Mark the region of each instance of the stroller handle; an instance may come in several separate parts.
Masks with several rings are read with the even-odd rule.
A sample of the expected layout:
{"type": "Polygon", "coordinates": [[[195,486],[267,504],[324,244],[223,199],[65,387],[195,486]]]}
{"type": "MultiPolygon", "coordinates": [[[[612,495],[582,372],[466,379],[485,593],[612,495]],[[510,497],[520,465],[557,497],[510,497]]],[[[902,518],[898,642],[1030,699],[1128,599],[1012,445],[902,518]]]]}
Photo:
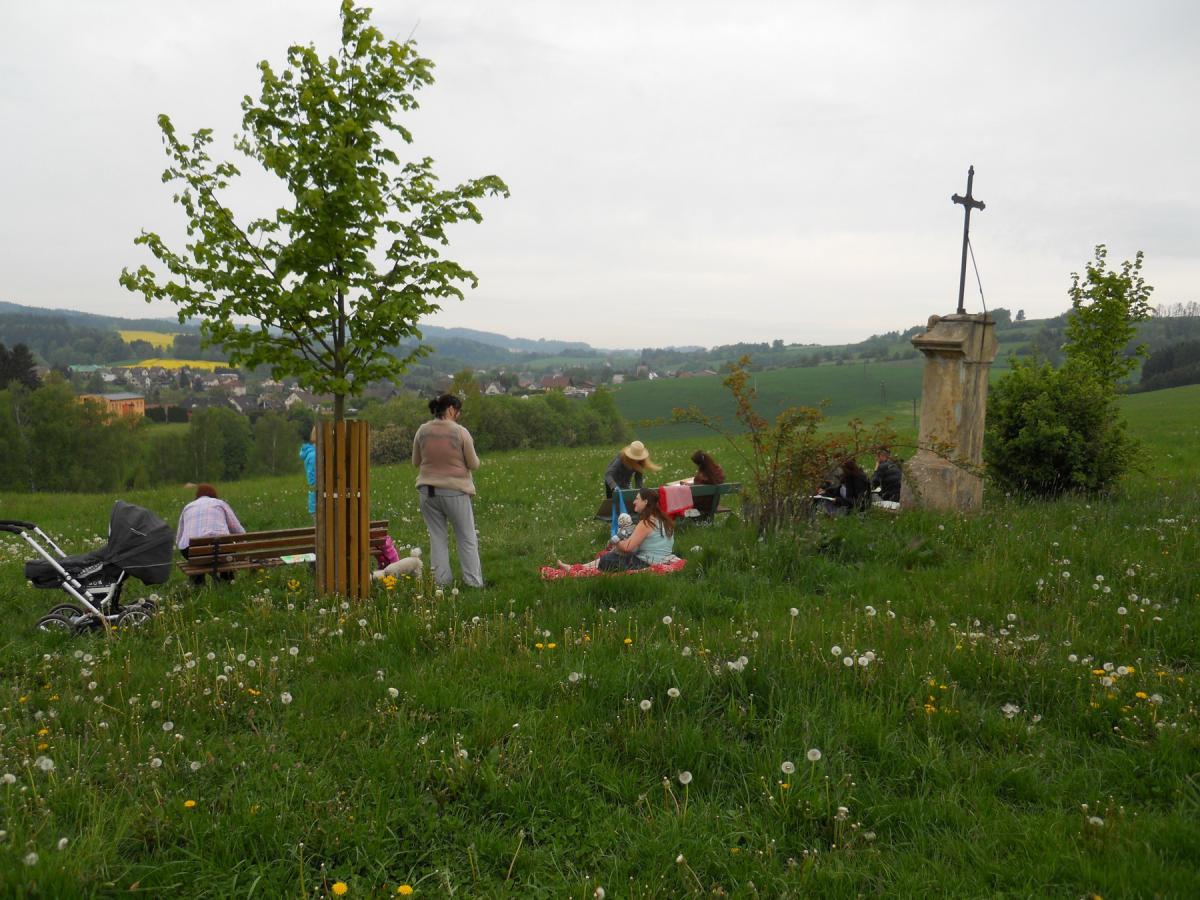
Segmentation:
{"type": "Polygon", "coordinates": [[[0,531],[16,534],[20,534],[27,529],[31,529],[37,527],[32,523],[24,522],[13,520],[0,520],[0,531]]]}

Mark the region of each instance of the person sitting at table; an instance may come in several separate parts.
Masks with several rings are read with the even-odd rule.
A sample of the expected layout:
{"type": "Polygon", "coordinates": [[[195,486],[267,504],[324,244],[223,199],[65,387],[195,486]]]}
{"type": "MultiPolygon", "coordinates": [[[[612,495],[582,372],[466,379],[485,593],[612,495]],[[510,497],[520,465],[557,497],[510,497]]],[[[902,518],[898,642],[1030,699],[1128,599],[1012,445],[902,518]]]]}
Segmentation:
{"type": "Polygon", "coordinates": [[[876,458],[877,464],[871,478],[872,491],[878,487],[879,499],[886,501],[899,502],[900,498],[902,479],[902,469],[900,463],[892,455],[888,447],[879,447],[876,452],[876,458]]]}
{"type": "MultiPolygon", "coordinates": [[[[639,520],[631,536],[616,543],[613,548],[590,562],[581,564],[582,568],[598,569],[604,572],[624,571],[647,568],[653,565],[672,561],[675,557],[673,549],[674,529],[672,520],[659,509],[658,491],[642,487],[634,498],[633,507],[639,520]]],[[[571,565],[559,559],[558,566],[567,571],[573,569],[571,565]]]]}
{"type": "Polygon", "coordinates": [[[818,496],[831,499],[833,508],[827,511],[834,513],[865,510],[870,504],[870,481],[855,459],[851,457],[842,460],[839,465],[836,482],[823,487],[818,496]]]}
{"type": "MultiPolygon", "coordinates": [[[[725,475],[722,468],[709,453],[702,450],[697,450],[691,455],[691,460],[697,467],[697,471],[692,479],[692,485],[720,485],[725,483],[725,475]]],[[[717,507],[717,495],[696,497],[694,501],[695,508],[701,517],[711,517],[717,507]]]]}

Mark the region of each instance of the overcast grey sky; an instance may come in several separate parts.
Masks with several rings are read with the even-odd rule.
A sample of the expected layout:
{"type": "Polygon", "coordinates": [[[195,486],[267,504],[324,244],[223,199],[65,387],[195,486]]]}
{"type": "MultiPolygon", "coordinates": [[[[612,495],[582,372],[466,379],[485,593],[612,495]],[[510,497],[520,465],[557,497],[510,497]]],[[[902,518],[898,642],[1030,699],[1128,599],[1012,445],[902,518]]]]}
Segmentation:
{"type": "MultiPolygon", "coordinates": [[[[975,193],[988,207],[972,216],[972,237],[987,303],[1046,317],[1066,309],[1069,278],[1103,241],[1117,263],[1142,248],[1154,304],[1200,300],[1200,100],[1200,4],[1193,2],[812,2],[380,0],[373,21],[392,38],[415,36],[438,76],[411,122],[415,152],[434,156],[443,182],[494,172],[508,181],[513,197],[484,204],[485,223],[455,229],[450,256],[477,272],[481,286],[432,321],[523,336],[582,340],[609,347],[771,340],[830,343],[906,327],[955,308],[963,212],[949,198],[964,191],[968,163],[976,166],[975,193]]],[[[159,177],[165,162],[155,117],[165,111],[182,133],[212,127],[219,156],[244,162],[232,148],[243,94],[258,94],[257,61],[280,63],[292,42],[334,51],[338,31],[337,0],[0,0],[0,300],[129,316],[174,315],[172,306],[151,307],[116,284],[121,267],[151,260],[131,239],[144,227],[177,239],[184,219],[159,177]]],[[[230,200],[244,217],[268,208],[273,196],[254,179],[230,200]]],[[[979,295],[970,274],[966,308],[979,311],[979,295]]]]}

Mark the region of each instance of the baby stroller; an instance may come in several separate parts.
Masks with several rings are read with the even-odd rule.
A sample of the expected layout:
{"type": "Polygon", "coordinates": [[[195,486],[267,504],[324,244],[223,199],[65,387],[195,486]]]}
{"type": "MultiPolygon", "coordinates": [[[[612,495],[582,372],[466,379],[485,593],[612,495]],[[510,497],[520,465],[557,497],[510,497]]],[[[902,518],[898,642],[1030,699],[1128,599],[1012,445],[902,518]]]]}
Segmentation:
{"type": "Polygon", "coordinates": [[[68,556],[37,524],[19,521],[0,521],[0,530],[20,535],[42,559],[25,562],[24,575],[35,587],[46,589],[61,588],[73,601],[55,606],[35,624],[39,630],[75,633],[114,625],[135,626],[144,623],[157,609],[153,600],[143,599],[126,606],[120,605],[120,597],[126,578],[131,575],[146,584],[163,584],[170,578],[174,536],[174,530],[150,510],[118,500],[111,511],[107,545],[83,554],[68,556]],[[49,551],[39,540],[49,545],[49,551]]]}

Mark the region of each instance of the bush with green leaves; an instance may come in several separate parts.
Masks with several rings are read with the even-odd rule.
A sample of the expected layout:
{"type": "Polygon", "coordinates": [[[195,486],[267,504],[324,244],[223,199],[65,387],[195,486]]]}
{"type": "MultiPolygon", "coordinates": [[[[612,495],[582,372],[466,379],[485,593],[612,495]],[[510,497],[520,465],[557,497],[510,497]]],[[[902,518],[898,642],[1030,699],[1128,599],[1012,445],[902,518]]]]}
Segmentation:
{"type": "Polygon", "coordinates": [[[1043,359],[1013,360],[1010,372],[992,387],[988,405],[984,450],[989,476],[1003,489],[1050,498],[1071,491],[1094,492],[1110,489],[1132,464],[1138,446],[1126,431],[1117,406],[1118,384],[1145,354],[1145,346],[1129,347],[1139,323],[1150,316],[1148,298],[1152,290],[1139,275],[1144,257],[1140,251],[1118,271],[1106,268],[1107,249],[1102,244],[1095,248],[1095,261],[1087,263],[1085,278],[1073,273],[1069,294],[1073,307],[1066,322],[1065,364],[1057,369],[1043,359]]]}
{"type": "Polygon", "coordinates": [[[1111,486],[1128,468],[1136,448],[1117,412],[1115,392],[1086,369],[1072,365],[1057,369],[1042,360],[1014,360],[1011,371],[991,389],[984,449],[990,477],[1003,489],[1039,496],[1057,496],[1069,491],[1101,491],[1111,486]]]}

